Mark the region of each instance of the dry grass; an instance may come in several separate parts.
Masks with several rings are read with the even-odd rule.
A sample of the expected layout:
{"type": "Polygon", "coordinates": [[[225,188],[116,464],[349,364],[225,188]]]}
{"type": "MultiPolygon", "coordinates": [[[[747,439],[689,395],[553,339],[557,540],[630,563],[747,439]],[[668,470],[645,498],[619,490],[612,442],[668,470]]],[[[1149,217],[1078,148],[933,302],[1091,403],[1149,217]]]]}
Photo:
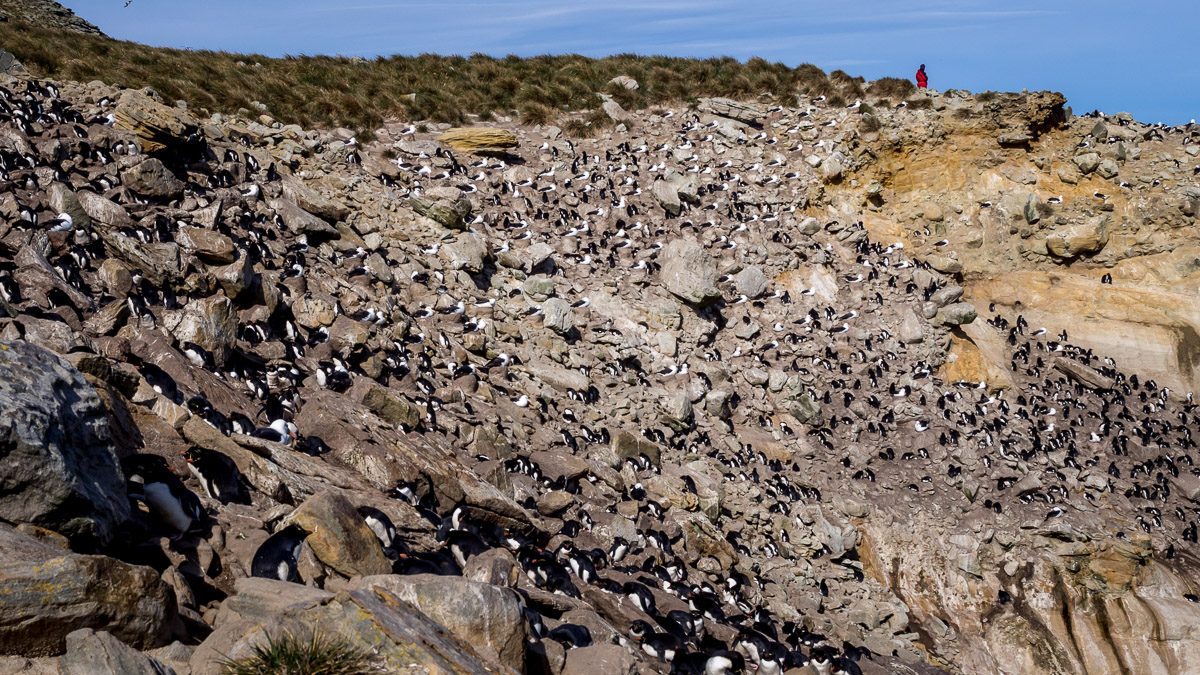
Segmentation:
{"type": "Polygon", "coordinates": [[[268,636],[266,641],[255,646],[250,656],[236,660],[226,660],[221,663],[222,675],[367,675],[375,671],[369,665],[369,658],[367,654],[350,646],[343,641],[327,639],[317,631],[306,639],[287,633],[268,636]]]}
{"type": "MultiPolygon", "coordinates": [[[[152,87],[168,101],[185,100],[192,110],[231,113],[258,100],[276,119],[308,128],[342,126],[361,130],[377,128],[385,118],[462,124],[470,113],[487,120],[497,115],[516,115],[528,123],[550,122],[570,111],[598,108],[597,91],[609,94],[628,111],[640,110],[652,105],[686,104],[706,95],[748,99],[766,94],[782,104],[795,105],[797,94],[853,100],[864,93],[864,81],[837,70],[827,75],[811,63],[794,68],[756,58],[743,63],[731,58],[690,59],[622,54],[597,60],[577,55],[496,58],[477,54],[469,57],[432,55],[380,57],[372,60],[319,56],[297,56],[274,59],[259,55],[171,49],[35,27],[13,20],[0,24],[0,45],[14,54],[37,76],[86,82],[95,79],[132,88],[152,87]],[[608,83],[615,75],[631,76],[642,85],[634,92],[608,83]]],[[[588,119],[574,130],[603,128],[599,120],[588,119]]]]}

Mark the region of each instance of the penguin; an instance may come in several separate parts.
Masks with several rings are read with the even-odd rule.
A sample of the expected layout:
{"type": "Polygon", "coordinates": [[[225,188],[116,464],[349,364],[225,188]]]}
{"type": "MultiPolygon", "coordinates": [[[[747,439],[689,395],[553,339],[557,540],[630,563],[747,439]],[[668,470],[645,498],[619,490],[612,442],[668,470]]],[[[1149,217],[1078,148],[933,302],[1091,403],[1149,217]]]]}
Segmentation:
{"type": "Polygon", "coordinates": [[[188,469],[198,480],[208,496],[223,503],[252,504],[250,494],[245,485],[243,477],[233,460],[220,452],[196,446],[192,446],[182,453],[188,463],[188,469]]]}
{"type": "Polygon", "coordinates": [[[129,482],[140,487],[140,491],[134,487],[129,493],[137,496],[146,504],[153,515],[176,532],[175,538],[188,532],[196,522],[205,518],[205,513],[198,497],[186,488],[180,479],[172,473],[164,458],[153,455],[138,454],[126,459],[122,464],[129,482]]]}
{"type": "Polygon", "coordinates": [[[376,536],[385,552],[391,552],[396,541],[396,529],[388,516],[379,509],[366,505],[358,507],[357,511],[369,528],[376,536]]]}
{"type": "Polygon", "coordinates": [[[251,576],[298,583],[302,581],[298,573],[297,562],[303,541],[307,534],[297,526],[291,525],[273,534],[261,544],[255,553],[251,567],[251,576]]]}

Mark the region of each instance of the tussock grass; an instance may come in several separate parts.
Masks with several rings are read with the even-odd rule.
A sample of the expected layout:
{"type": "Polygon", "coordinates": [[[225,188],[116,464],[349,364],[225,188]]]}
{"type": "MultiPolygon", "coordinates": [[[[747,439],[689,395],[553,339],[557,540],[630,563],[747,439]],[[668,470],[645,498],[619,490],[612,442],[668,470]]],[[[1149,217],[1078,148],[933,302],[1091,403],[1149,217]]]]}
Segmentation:
{"type": "Polygon", "coordinates": [[[264,644],[255,645],[253,655],[237,660],[227,660],[222,663],[222,675],[367,675],[376,671],[370,667],[367,655],[341,641],[328,639],[315,631],[308,639],[300,638],[290,633],[283,633],[268,637],[264,644]]]}
{"type": "MultiPolygon", "coordinates": [[[[0,25],[0,46],[15,54],[36,76],[85,82],[93,80],[135,88],[152,87],[169,102],[184,99],[192,110],[231,113],[261,101],[275,119],[309,128],[342,126],[357,129],[376,128],[386,119],[463,124],[471,114],[485,120],[514,114],[529,123],[547,123],[574,111],[599,108],[598,91],[611,95],[625,110],[636,111],[654,105],[688,104],[708,95],[752,100],[766,94],[783,105],[796,105],[799,96],[827,95],[843,102],[863,95],[865,81],[839,70],[828,74],[810,63],[794,68],[755,57],[744,63],[730,57],[691,59],[625,54],[596,59],[575,55],[497,58],[476,53],[468,57],[430,55],[381,57],[371,60],[323,56],[291,56],[275,59],[259,55],[163,48],[29,25],[13,19],[0,25]],[[641,84],[636,91],[608,83],[615,75],[629,75],[641,84]]],[[[603,128],[597,118],[572,125],[575,131],[603,128]]]]}

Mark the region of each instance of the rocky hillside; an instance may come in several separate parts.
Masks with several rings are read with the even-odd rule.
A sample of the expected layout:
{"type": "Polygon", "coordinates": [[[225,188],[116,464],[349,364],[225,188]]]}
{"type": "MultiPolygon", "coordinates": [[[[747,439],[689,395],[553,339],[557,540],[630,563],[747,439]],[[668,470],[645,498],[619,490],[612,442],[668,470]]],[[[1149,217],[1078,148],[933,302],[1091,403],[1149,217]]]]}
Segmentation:
{"type": "Polygon", "coordinates": [[[72,10],[53,0],[0,0],[0,21],[14,21],[42,28],[51,28],[64,30],[69,32],[102,37],[104,33],[95,25],[75,15],[72,10]]]}
{"type": "Polygon", "coordinates": [[[623,673],[641,672],[1176,673],[1200,669],[1197,537],[1200,469],[1193,467],[1192,325],[1184,308],[1196,198],[1192,129],[1149,127],[1124,118],[1073,118],[1059,94],[936,94],[911,105],[700,101],[697,106],[630,114],[611,101],[603,110],[620,124],[596,139],[569,141],[557,127],[495,122],[489,131],[390,125],[371,139],[239,117],[194,118],[145,92],[63,82],[9,80],[1,92],[0,403],[5,413],[0,465],[0,666],[16,673],[122,662],[129,672],[215,673],[271,636],[319,629],[369,653],[381,671],[623,673]]]}

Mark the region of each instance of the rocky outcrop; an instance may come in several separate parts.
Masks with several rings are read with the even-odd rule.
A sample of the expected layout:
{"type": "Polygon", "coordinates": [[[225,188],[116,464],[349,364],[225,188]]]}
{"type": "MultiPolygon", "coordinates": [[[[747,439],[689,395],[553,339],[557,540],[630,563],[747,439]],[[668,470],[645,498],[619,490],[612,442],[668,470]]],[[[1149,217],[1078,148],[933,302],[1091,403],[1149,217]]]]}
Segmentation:
{"type": "Polygon", "coordinates": [[[126,564],[108,556],[74,554],[65,548],[0,525],[0,653],[39,656],[61,654],[67,647],[69,634],[83,628],[102,629],[123,642],[137,648],[157,647],[168,643],[183,630],[177,615],[176,598],[152,568],[126,564]]]}
{"type": "Polygon", "coordinates": [[[0,417],[3,429],[0,438],[0,518],[11,523],[30,523],[56,531],[83,547],[107,545],[129,513],[124,483],[110,432],[108,413],[100,397],[84,376],[60,357],[43,348],[20,340],[0,342],[0,417]]]}
{"type": "Polygon", "coordinates": [[[78,16],[70,9],[53,0],[0,0],[0,12],[9,20],[15,20],[45,28],[56,28],[84,34],[100,36],[104,35],[98,27],[78,16]]]}
{"type": "Polygon", "coordinates": [[[518,143],[516,136],[510,130],[481,127],[471,128],[452,128],[443,132],[438,141],[459,150],[472,151],[502,151],[517,147],[518,143]]]}
{"type": "MultiPolygon", "coordinates": [[[[131,153],[132,132],[89,123],[89,146],[114,154],[108,163],[85,151],[70,127],[5,125],[0,145],[27,150],[39,166],[13,168],[0,235],[0,337],[37,342],[74,364],[57,389],[27,407],[72,412],[93,394],[128,478],[109,538],[61,537],[12,504],[0,506],[0,519],[16,524],[0,567],[10,601],[46,624],[8,624],[23,655],[63,653],[75,629],[103,630],[134,650],[174,643],[151,656],[183,672],[212,673],[268,636],[321,630],[371,652],[375,668],[462,672],[702,672],[718,646],[753,656],[776,642],[789,670],[821,640],[835,649],[832,670],[875,672],[1185,672],[1196,670],[1192,583],[1200,483],[1192,473],[1193,302],[1197,247],[1188,246],[1200,194],[1183,168],[1190,130],[1145,127],[1126,117],[1070,121],[1058,95],[944,93],[907,104],[732,106],[704,120],[680,110],[639,113],[595,138],[567,140],[559,128],[493,122],[520,142],[502,157],[454,158],[422,127],[388,123],[360,145],[349,130],[316,131],[214,115],[188,136],[206,152],[131,153]],[[677,639],[675,665],[651,653],[677,639]],[[703,638],[694,635],[693,606],[703,609],[703,638]]],[[[35,83],[13,83],[17,98],[103,121],[116,89],[60,82],[61,94],[35,83]]],[[[99,634],[84,634],[75,655],[148,663],[99,634]]]]}

